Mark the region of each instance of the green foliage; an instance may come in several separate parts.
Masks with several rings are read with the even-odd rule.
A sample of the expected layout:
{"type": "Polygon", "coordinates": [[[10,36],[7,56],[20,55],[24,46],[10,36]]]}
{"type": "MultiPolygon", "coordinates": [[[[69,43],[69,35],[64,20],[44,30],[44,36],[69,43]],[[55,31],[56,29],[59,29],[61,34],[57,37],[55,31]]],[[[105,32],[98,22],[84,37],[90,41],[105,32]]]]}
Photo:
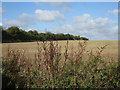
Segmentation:
{"type": "Polygon", "coordinates": [[[88,40],[88,38],[84,37],[80,37],[81,40],[88,40]]]}
{"type": "Polygon", "coordinates": [[[8,49],[8,53],[6,57],[3,58],[3,75],[5,75],[6,76],[2,78],[9,78],[10,81],[6,81],[4,82],[6,86],[6,87],[10,87],[14,86],[16,88],[73,88],[100,88],[120,88],[120,70],[119,72],[120,67],[119,67],[118,63],[114,62],[106,63],[101,57],[101,53],[103,50],[105,46],[101,47],[101,50],[99,47],[99,50],[97,54],[90,53],[90,56],[88,60],[86,61],[85,61],[81,59],[81,54],[83,58],[83,56],[85,45],[82,45],[86,43],[79,43],[79,49],[81,46],[81,49],[74,53],[75,52],[70,52],[75,54],[72,56],[68,54],[68,49],[69,43],[67,40],[64,56],[62,56],[61,50],[57,42],[55,43],[52,41],[49,42],[45,41],[44,40],[42,44],[37,43],[38,45],[38,52],[39,53],[35,54],[34,64],[31,63],[31,60],[29,60],[25,57],[23,52],[19,50],[17,51],[15,51],[8,49]],[[61,61],[62,59],[62,65],[59,65],[61,61]],[[30,61],[29,63],[27,62],[30,61]]]}
{"type": "MultiPolygon", "coordinates": [[[[5,30],[2,30],[2,32],[3,40],[1,41],[6,42],[19,42],[34,41],[38,41],[53,40],[88,40],[88,39],[84,37],[76,36],[69,34],[64,34],[62,33],[56,34],[49,32],[43,33],[39,33],[35,30],[31,30],[27,32],[23,30],[18,27],[14,26],[10,27],[5,30]]],[[[1,26],[0,28],[3,29],[1,26]]]]}

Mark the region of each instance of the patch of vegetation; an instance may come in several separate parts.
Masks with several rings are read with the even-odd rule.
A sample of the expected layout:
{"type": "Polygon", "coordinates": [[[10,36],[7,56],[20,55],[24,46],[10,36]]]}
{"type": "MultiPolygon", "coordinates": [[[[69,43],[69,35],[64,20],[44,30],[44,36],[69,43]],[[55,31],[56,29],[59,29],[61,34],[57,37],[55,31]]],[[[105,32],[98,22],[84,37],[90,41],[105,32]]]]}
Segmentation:
{"type": "Polygon", "coordinates": [[[42,41],[57,40],[88,40],[88,38],[84,37],[76,36],[69,34],[65,34],[61,33],[55,34],[50,32],[42,33],[38,33],[37,30],[31,30],[27,32],[28,31],[23,30],[18,27],[12,26],[14,27],[10,27],[5,30],[1,27],[0,26],[0,30],[2,30],[2,42],[22,42],[37,41],[42,41]]]}
{"type": "Polygon", "coordinates": [[[119,62],[111,62],[107,63],[101,58],[103,50],[106,48],[107,45],[104,46],[99,48],[96,54],[91,53],[93,52],[88,52],[89,58],[86,62],[82,59],[87,55],[85,55],[86,41],[81,43],[80,41],[78,44],[78,50],[73,52],[68,49],[69,47],[69,41],[67,41],[65,46],[64,53],[61,53],[61,46],[59,46],[58,42],[49,41],[43,41],[41,45],[39,42],[37,42],[38,50],[35,54],[35,59],[33,60],[34,62],[25,56],[25,51],[23,50],[13,50],[9,48],[8,49],[8,54],[4,57],[3,58],[3,80],[5,84],[3,84],[3,88],[8,88],[12,87],[17,88],[120,88],[120,71],[119,62]],[[7,77],[8,78],[10,79],[8,81],[7,77]]]}

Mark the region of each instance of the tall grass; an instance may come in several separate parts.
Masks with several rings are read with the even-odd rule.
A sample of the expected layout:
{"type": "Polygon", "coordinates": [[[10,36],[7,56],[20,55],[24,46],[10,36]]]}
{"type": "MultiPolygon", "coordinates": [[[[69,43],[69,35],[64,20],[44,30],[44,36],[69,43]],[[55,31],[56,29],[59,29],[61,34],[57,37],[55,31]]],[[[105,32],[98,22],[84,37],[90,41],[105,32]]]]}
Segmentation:
{"type": "Polygon", "coordinates": [[[25,51],[23,50],[13,50],[9,48],[8,49],[7,55],[3,57],[3,88],[9,87],[20,88],[120,88],[120,76],[118,62],[117,63],[113,62],[106,63],[102,58],[102,53],[107,46],[107,45],[98,48],[98,51],[96,51],[96,54],[93,54],[92,51],[87,52],[86,50],[87,42],[85,41],[79,41],[78,43],[78,47],[77,51],[72,50],[75,49],[72,47],[70,51],[69,45],[69,41],[67,41],[65,46],[64,48],[64,52],[61,52],[61,46],[60,46],[58,41],[52,42],[54,41],[44,41],[41,43],[37,42],[37,51],[35,54],[34,60],[32,60],[26,56],[25,55],[25,51]],[[85,57],[88,56],[88,60],[84,60],[84,56],[85,57]],[[7,80],[5,79],[9,79],[9,81],[7,80]]]}

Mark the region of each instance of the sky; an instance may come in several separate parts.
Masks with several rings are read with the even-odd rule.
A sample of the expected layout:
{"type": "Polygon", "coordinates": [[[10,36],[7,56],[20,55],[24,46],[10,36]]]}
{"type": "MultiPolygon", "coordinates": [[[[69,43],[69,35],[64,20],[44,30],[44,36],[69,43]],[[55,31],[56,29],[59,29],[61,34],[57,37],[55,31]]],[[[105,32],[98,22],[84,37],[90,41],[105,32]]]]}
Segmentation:
{"type": "Polygon", "coordinates": [[[4,2],[119,2],[119,0],[1,0],[4,2]]]}
{"type": "Polygon", "coordinates": [[[16,26],[18,26],[24,30],[28,31],[31,30],[38,30],[38,32],[43,32],[62,33],[69,33],[75,35],[80,35],[80,36],[89,38],[91,40],[117,40],[118,38],[118,14],[119,12],[118,7],[118,3],[116,2],[3,2],[2,5],[2,9],[0,6],[0,16],[2,13],[2,21],[1,23],[0,21],[0,26],[2,23],[3,27],[16,26]]]}

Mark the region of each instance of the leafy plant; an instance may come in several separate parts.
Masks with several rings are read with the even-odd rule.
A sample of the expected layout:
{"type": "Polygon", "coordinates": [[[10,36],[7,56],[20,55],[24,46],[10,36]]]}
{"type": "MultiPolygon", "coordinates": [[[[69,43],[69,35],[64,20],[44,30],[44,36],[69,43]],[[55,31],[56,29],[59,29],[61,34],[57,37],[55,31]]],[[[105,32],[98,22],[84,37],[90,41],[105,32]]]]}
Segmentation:
{"type": "Polygon", "coordinates": [[[73,51],[73,49],[70,53],[69,46],[69,41],[67,41],[65,47],[64,52],[61,52],[61,47],[58,42],[57,40],[56,42],[50,41],[44,41],[42,42],[37,42],[38,50],[35,54],[34,62],[32,64],[31,59],[30,59],[25,56],[25,51],[23,50],[13,50],[9,48],[8,47],[8,52],[7,56],[3,57],[3,80],[8,79],[9,77],[9,81],[5,81],[3,85],[3,88],[7,87],[22,88],[120,88],[120,80],[119,63],[112,62],[108,63],[105,62],[102,58],[102,53],[107,45],[98,48],[98,50],[96,54],[91,53],[93,52],[88,53],[89,58],[87,59],[89,60],[84,61],[83,57],[86,57],[85,52],[87,43],[86,41],[78,43],[78,49],[77,51],[73,51]]]}

